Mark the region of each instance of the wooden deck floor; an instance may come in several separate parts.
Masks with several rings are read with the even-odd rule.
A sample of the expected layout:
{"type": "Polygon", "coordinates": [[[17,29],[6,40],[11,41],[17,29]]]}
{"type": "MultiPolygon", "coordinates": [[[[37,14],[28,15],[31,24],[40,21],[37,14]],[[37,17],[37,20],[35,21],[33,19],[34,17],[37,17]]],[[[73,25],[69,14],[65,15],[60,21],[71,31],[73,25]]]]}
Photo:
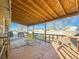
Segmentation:
{"type": "Polygon", "coordinates": [[[11,49],[10,48],[9,55],[9,59],[60,59],[57,53],[54,48],[53,48],[51,44],[43,42],[43,41],[38,40],[36,41],[30,45],[23,45],[17,48],[11,49]]]}

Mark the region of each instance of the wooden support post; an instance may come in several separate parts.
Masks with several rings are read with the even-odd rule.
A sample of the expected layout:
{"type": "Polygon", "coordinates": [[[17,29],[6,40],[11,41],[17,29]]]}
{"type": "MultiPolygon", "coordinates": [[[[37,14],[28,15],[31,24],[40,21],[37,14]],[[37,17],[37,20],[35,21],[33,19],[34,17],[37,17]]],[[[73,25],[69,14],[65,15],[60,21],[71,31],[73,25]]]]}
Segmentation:
{"type": "Polygon", "coordinates": [[[27,27],[27,41],[28,39],[28,25],[27,27]]]}
{"type": "Polygon", "coordinates": [[[51,35],[49,33],[49,42],[50,44],[51,35]]]}
{"type": "Polygon", "coordinates": [[[54,37],[52,34],[52,40],[53,42],[54,37]]]}
{"type": "Polygon", "coordinates": [[[58,39],[58,34],[57,36],[57,41],[58,39]]]}
{"type": "Polygon", "coordinates": [[[46,41],[46,22],[45,24],[45,43],[46,41]]]}
{"type": "Polygon", "coordinates": [[[34,24],[33,27],[33,40],[35,38],[34,35],[34,24]]]}
{"type": "Polygon", "coordinates": [[[57,35],[57,41],[56,41],[58,44],[59,36],[60,35],[57,35]]]}

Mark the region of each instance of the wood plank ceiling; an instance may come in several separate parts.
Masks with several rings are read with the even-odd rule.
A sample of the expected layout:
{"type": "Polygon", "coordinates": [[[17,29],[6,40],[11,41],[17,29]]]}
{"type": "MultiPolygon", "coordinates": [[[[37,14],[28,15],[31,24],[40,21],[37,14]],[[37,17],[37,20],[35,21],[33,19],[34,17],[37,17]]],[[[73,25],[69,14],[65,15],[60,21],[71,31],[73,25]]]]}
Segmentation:
{"type": "Polygon", "coordinates": [[[27,25],[31,25],[45,22],[54,20],[60,18],[62,18],[64,16],[71,15],[71,14],[76,12],[79,11],[79,0],[12,0],[12,8],[11,6],[12,12],[12,21],[17,22],[21,24],[27,25]]]}

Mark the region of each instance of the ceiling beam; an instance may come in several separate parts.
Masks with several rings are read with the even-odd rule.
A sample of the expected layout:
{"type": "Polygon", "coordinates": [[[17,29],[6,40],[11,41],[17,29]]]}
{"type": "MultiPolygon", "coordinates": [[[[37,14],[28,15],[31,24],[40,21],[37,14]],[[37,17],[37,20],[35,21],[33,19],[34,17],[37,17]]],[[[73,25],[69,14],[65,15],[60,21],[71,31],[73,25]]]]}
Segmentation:
{"type": "Polygon", "coordinates": [[[14,11],[14,12],[12,12],[13,13],[15,12],[16,13],[23,15],[21,17],[24,16],[24,17],[28,17],[29,18],[29,20],[32,20],[33,21],[34,19],[40,22],[40,21],[46,21],[44,19],[39,18],[30,15],[27,13],[21,11],[23,11],[17,8],[14,8],[13,6],[12,11],[14,11]],[[33,20],[32,19],[33,19],[33,20]],[[39,20],[40,19],[40,20],[39,20]]]}
{"type": "Polygon", "coordinates": [[[78,11],[77,2],[77,0],[63,0],[65,1],[61,0],[60,0],[62,4],[62,5],[68,14],[73,12],[78,11]]]}
{"type": "MultiPolygon", "coordinates": [[[[21,18],[22,21],[24,18],[24,22],[28,22],[29,20],[30,23],[35,22],[35,23],[38,22],[43,22],[41,20],[33,19],[35,18],[30,18],[25,16],[21,16],[20,14],[13,12],[12,14],[17,16],[17,17],[21,18]]],[[[16,17],[12,17],[14,18],[16,17]]],[[[17,20],[19,20],[18,18],[17,20]]],[[[16,19],[14,19],[14,20],[15,20],[16,19]]]]}
{"type": "Polygon", "coordinates": [[[25,19],[31,20],[31,21],[35,22],[36,21],[40,22],[45,21],[44,19],[40,19],[29,15],[27,13],[23,13],[23,12],[19,10],[21,9],[12,8],[12,13],[16,13],[17,14],[21,16],[19,17],[24,17],[22,18],[27,17],[25,19]],[[20,12],[20,13],[19,14],[19,12],[20,12]]]}
{"type": "Polygon", "coordinates": [[[30,18],[37,19],[36,17],[33,17],[28,14],[16,9],[11,8],[13,9],[12,12],[12,13],[20,14],[21,16],[22,18],[22,16],[30,18]],[[20,12],[21,13],[19,13],[19,12],[20,12]]]}
{"type": "Polygon", "coordinates": [[[76,5],[78,11],[79,9],[79,1],[78,3],[79,0],[76,0],[76,5]]]}
{"type": "Polygon", "coordinates": [[[63,10],[66,16],[67,14],[67,13],[65,9],[64,8],[64,7],[60,1],[61,0],[57,0],[59,4],[63,10]]]}
{"type": "Polygon", "coordinates": [[[79,9],[79,0],[78,1],[78,11],[79,9]]]}
{"type": "Polygon", "coordinates": [[[55,11],[53,11],[49,5],[43,0],[41,0],[47,7],[50,11],[48,11],[52,13],[50,13],[54,18],[58,17],[58,16],[55,11]]]}
{"type": "Polygon", "coordinates": [[[25,25],[29,23],[24,23],[24,20],[19,17],[19,18],[16,17],[20,15],[12,15],[13,17],[12,16],[12,21],[15,22],[25,25]],[[19,20],[18,21],[18,19],[19,19],[19,20]]]}
{"type": "Polygon", "coordinates": [[[34,24],[30,24],[29,26],[38,24],[48,22],[55,20],[61,19],[64,18],[70,17],[74,16],[79,15],[79,11],[74,11],[76,12],[73,12],[67,15],[64,15],[60,17],[53,19],[51,19],[47,21],[34,24]]]}
{"type": "MultiPolygon", "coordinates": [[[[49,15],[53,18],[54,18],[51,14],[51,13],[47,6],[40,0],[33,0],[37,5],[49,15]]],[[[36,10],[37,8],[38,12],[41,12],[41,9],[40,11],[37,7],[36,10]]]]}
{"type": "Polygon", "coordinates": [[[23,2],[19,0],[18,1],[18,2],[25,6],[25,7],[30,9],[31,10],[36,14],[42,18],[45,18],[45,20],[48,20],[48,17],[42,14],[40,13],[42,12],[39,12],[28,5],[27,6],[27,2],[26,4],[23,2]]]}
{"type": "Polygon", "coordinates": [[[12,8],[20,9],[21,11],[27,14],[30,14],[30,16],[37,17],[38,18],[42,18],[36,15],[38,14],[32,13],[31,11],[29,12],[26,8],[26,10],[15,4],[12,4],[12,8]]]}
{"type": "MultiPolygon", "coordinates": [[[[38,16],[32,15],[33,13],[31,13],[29,14],[28,12],[25,11],[25,12],[22,9],[18,8],[17,6],[15,7],[15,6],[12,6],[12,10],[15,10],[16,11],[17,10],[17,12],[20,12],[21,14],[24,14],[30,17],[37,18],[37,19],[41,19],[41,17],[37,17],[38,16]],[[17,8],[16,8],[17,7],[17,8]]],[[[45,21],[45,19],[42,19],[42,21],[45,21]]]]}
{"type": "Polygon", "coordinates": [[[18,15],[19,14],[13,13],[12,17],[13,16],[13,18],[12,19],[15,19],[13,21],[17,21],[17,23],[20,23],[20,24],[26,25],[26,24],[29,25],[31,23],[31,24],[34,23],[34,24],[37,23],[38,21],[35,20],[33,21],[34,20],[31,21],[25,18],[24,20],[22,17],[20,17],[20,15],[18,15]],[[16,19],[16,20],[15,20],[16,19]]]}
{"type": "MultiPolygon", "coordinates": [[[[37,19],[33,18],[26,16],[28,17],[21,15],[23,14],[18,13],[14,11],[11,12],[13,12],[12,15],[15,15],[20,18],[23,19],[27,19],[27,21],[25,20],[25,22],[30,21],[32,22],[39,21],[37,19]]],[[[19,20],[19,19],[18,18],[18,20],[19,20]]]]}
{"type": "MultiPolygon", "coordinates": [[[[16,15],[17,17],[18,18],[22,19],[20,20],[24,19],[24,22],[29,22],[27,21],[34,22],[36,23],[37,22],[42,22],[44,20],[38,20],[32,17],[28,17],[27,15],[27,17],[22,15],[22,14],[16,12],[18,11],[14,12],[16,11],[11,11],[13,12],[12,15],[16,15]]],[[[16,19],[18,20],[20,19],[16,19]]],[[[14,20],[15,20],[15,19],[14,18],[14,20]]]]}
{"type": "Polygon", "coordinates": [[[65,15],[65,13],[61,6],[57,0],[46,0],[47,4],[51,7],[51,10],[52,8],[54,12],[55,10],[55,12],[59,17],[65,15]]]}
{"type": "Polygon", "coordinates": [[[49,19],[52,19],[51,15],[50,15],[43,9],[37,4],[32,0],[29,0],[30,3],[32,3],[32,5],[38,9],[39,11],[40,9],[40,13],[41,12],[47,17],[49,17],[49,19]]]}

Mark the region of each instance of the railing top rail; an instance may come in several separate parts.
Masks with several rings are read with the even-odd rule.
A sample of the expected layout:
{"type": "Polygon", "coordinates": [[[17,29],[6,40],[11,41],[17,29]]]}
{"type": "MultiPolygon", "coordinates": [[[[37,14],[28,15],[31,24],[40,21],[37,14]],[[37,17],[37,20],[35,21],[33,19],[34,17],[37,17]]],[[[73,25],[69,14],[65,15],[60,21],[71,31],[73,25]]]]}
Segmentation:
{"type": "MultiPolygon", "coordinates": [[[[45,34],[47,35],[59,36],[67,36],[65,35],[55,34],[45,34]]],[[[46,35],[42,33],[41,33],[34,33],[37,34],[46,35]]]]}
{"type": "Polygon", "coordinates": [[[70,38],[75,38],[79,39],[79,36],[66,36],[70,38]]]}

